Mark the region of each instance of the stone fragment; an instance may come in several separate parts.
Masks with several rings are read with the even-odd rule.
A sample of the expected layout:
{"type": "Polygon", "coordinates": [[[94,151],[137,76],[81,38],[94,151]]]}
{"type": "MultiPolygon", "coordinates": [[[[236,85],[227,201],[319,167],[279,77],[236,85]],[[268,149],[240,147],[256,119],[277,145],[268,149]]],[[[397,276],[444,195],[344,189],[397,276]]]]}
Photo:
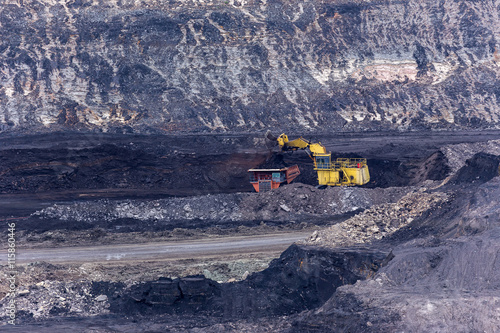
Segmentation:
{"type": "Polygon", "coordinates": [[[281,209],[287,212],[290,212],[291,209],[286,205],[285,204],[281,204],[280,207],[281,209]]]}

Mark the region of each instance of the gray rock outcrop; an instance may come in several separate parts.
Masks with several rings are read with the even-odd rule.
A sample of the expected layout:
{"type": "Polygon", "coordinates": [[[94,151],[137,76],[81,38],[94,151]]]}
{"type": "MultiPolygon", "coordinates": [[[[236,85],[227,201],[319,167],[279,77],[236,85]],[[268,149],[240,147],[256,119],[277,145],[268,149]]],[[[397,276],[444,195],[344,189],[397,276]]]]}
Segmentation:
{"type": "Polygon", "coordinates": [[[262,0],[256,1],[235,0],[113,1],[67,0],[21,1],[5,0],[0,10],[0,131],[92,130],[136,132],[223,131],[253,131],[271,127],[301,131],[436,128],[442,129],[498,127],[500,94],[499,73],[500,58],[498,36],[500,32],[498,1],[489,0],[477,2],[448,0],[430,1],[338,1],[334,2],[262,0]]]}

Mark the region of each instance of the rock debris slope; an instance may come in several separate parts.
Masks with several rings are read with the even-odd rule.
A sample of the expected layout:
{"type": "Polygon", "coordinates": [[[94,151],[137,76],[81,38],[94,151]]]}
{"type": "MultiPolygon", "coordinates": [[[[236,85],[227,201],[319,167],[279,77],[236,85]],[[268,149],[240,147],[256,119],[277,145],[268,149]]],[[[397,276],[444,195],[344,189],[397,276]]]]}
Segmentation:
{"type": "Polygon", "coordinates": [[[327,246],[371,242],[372,246],[380,246],[393,251],[389,263],[369,279],[338,288],[334,295],[319,309],[302,313],[285,332],[364,332],[497,332],[500,327],[498,308],[500,303],[499,282],[497,271],[498,266],[500,230],[500,205],[496,199],[500,192],[500,178],[498,174],[499,156],[478,153],[471,159],[452,177],[449,185],[436,189],[410,193],[393,204],[386,204],[370,208],[348,220],[313,235],[305,242],[327,246]],[[490,162],[495,170],[494,174],[487,176],[490,162]],[[411,200],[416,200],[408,210],[405,205],[411,200]],[[400,228],[394,232],[391,228],[396,223],[400,228]],[[352,320],[354,314],[357,320],[352,320]]]}
{"type": "Polygon", "coordinates": [[[500,25],[498,1],[490,0],[476,2],[448,0],[432,1],[293,1],[185,0],[140,2],[134,0],[98,2],[89,0],[37,1],[4,0],[0,10],[0,131],[44,131],[48,129],[89,129],[146,132],[201,131],[249,131],[273,126],[301,130],[339,130],[446,128],[481,128],[498,126],[500,93],[499,84],[500,45],[498,40],[500,25]]]}
{"type": "Polygon", "coordinates": [[[193,227],[199,224],[223,224],[235,221],[280,221],[287,222],[291,220],[310,221],[323,221],[334,216],[367,208],[377,204],[396,201],[409,190],[404,188],[371,189],[338,187],[319,190],[312,186],[299,183],[281,187],[276,190],[266,193],[243,193],[210,195],[182,198],[173,198],[154,200],[138,200],[116,201],[102,200],[81,202],[69,205],[57,204],[36,212],[32,216],[43,220],[59,220],[75,224],[95,224],[112,223],[117,220],[130,219],[136,220],[138,224],[149,221],[155,221],[169,225],[185,220],[189,221],[189,225],[193,227]]]}

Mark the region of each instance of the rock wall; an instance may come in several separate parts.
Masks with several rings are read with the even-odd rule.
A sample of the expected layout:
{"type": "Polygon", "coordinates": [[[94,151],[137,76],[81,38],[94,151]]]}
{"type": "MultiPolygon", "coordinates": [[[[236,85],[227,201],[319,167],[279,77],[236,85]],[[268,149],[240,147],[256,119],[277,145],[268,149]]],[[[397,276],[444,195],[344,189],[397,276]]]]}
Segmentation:
{"type": "Polygon", "coordinates": [[[301,131],[440,128],[444,129],[498,127],[500,112],[500,46],[497,38],[500,32],[500,1],[419,0],[399,1],[339,0],[328,2],[316,0],[297,1],[267,0],[111,0],[4,0],[0,10],[0,131],[110,130],[142,132],[219,131],[253,131],[271,127],[301,131]]]}

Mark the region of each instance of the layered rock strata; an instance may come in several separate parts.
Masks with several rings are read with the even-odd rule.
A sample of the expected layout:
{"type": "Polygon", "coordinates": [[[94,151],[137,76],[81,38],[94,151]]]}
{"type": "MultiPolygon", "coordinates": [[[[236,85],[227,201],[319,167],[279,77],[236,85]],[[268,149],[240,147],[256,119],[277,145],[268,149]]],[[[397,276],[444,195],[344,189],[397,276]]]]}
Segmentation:
{"type": "Polygon", "coordinates": [[[440,129],[497,127],[500,113],[499,54],[499,2],[494,0],[477,2],[449,0],[429,1],[359,1],[201,0],[144,1],[132,0],[99,1],[81,0],[5,0],[0,9],[0,131],[86,130],[140,132],[219,131],[252,131],[273,127],[303,131],[436,128],[440,129]]]}

